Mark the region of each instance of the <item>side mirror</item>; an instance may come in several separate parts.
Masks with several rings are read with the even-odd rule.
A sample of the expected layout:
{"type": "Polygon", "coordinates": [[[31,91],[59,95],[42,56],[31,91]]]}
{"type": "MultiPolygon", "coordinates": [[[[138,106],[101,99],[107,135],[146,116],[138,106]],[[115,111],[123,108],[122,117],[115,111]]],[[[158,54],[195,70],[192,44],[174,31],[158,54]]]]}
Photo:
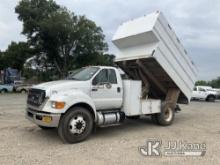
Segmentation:
{"type": "Polygon", "coordinates": [[[96,78],[94,78],[92,82],[92,85],[96,86],[100,86],[103,85],[103,86],[107,83],[102,82],[98,82],[100,81],[96,78]]]}
{"type": "Polygon", "coordinates": [[[105,83],[105,85],[107,89],[111,89],[112,85],[112,84],[108,82],[109,83],[105,83]]]}
{"type": "Polygon", "coordinates": [[[97,78],[94,78],[92,81],[92,85],[97,85],[98,83],[97,78]]]}

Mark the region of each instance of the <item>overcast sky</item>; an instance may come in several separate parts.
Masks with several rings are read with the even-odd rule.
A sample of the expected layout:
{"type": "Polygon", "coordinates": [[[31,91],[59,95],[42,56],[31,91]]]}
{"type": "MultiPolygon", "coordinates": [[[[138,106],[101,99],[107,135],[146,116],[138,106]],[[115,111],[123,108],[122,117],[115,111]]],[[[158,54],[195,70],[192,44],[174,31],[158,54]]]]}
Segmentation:
{"type": "MultiPolygon", "coordinates": [[[[180,1],[174,0],[56,0],[57,3],[66,7],[77,14],[85,15],[90,19],[96,22],[98,26],[101,26],[106,36],[106,40],[109,45],[109,53],[116,53],[116,48],[111,44],[111,39],[118,26],[123,22],[152,12],[158,10],[162,11],[180,39],[194,63],[195,63],[199,71],[198,79],[204,79],[209,80],[218,76],[220,76],[220,0],[184,0],[180,1]]],[[[0,50],[5,50],[11,41],[18,41],[25,40],[25,37],[20,34],[22,30],[22,24],[18,21],[17,16],[14,12],[14,8],[19,0],[0,0],[0,50]]]]}

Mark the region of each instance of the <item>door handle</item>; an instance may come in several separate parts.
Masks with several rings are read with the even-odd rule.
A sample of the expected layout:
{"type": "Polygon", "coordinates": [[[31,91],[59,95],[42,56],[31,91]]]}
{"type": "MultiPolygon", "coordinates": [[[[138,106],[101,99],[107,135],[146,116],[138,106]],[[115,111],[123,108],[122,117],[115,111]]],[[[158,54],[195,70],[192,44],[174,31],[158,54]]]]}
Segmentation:
{"type": "Polygon", "coordinates": [[[120,93],[121,92],[121,88],[119,87],[117,87],[117,92],[120,93]]]}
{"type": "Polygon", "coordinates": [[[92,88],[92,91],[98,91],[98,88],[92,88]]]}

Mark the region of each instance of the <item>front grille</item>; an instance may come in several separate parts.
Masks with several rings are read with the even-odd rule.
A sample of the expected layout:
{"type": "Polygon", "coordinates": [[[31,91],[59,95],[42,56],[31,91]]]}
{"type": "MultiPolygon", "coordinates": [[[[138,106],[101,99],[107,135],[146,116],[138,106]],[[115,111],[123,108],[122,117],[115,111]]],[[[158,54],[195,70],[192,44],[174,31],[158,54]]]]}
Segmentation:
{"type": "Polygon", "coordinates": [[[39,106],[44,102],[46,93],[44,92],[46,91],[39,89],[35,89],[33,88],[29,90],[28,94],[27,103],[34,106],[39,106]]]}

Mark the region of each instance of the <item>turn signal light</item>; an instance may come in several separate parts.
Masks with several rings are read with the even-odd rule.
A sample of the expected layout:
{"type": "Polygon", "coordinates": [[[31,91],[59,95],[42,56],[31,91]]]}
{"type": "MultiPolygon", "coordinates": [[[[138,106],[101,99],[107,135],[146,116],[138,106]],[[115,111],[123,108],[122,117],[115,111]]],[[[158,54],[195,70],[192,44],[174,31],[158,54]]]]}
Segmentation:
{"type": "Polygon", "coordinates": [[[61,102],[53,101],[51,106],[53,107],[51,108],[59,109],[63,109],[65,106],[65,102],[61,102]]]}

